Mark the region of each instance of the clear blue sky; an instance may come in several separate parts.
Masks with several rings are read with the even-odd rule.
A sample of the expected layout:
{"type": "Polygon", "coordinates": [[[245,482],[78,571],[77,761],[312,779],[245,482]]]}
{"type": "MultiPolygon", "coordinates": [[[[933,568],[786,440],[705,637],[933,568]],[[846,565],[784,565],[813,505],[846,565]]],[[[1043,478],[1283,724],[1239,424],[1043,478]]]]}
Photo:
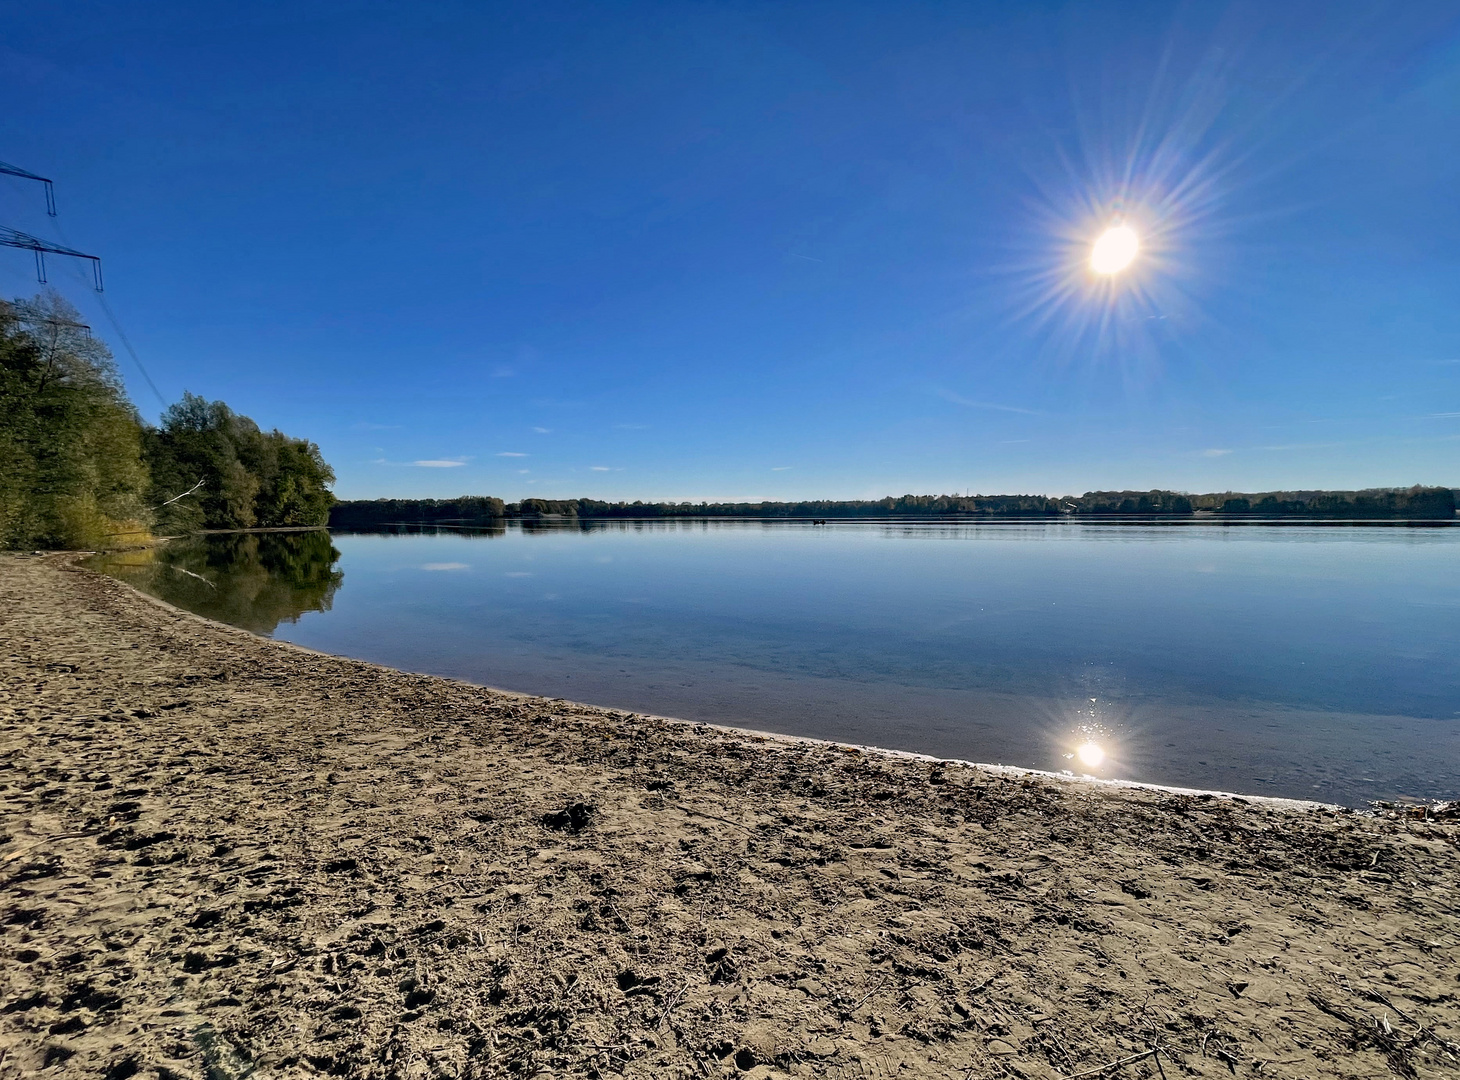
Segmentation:
{"type": "MultiPolygon", "coordinates": [[[[168,400],[188,389],[322,445],[345,497],[493,494],[653,499],[859,497],[908,492],[1077,492],[1094,488],[1260,489],[1460,482],[1460,10],[1453,1],[1392,3],[793,3],[6,3],[0,6],[0,158],[56,178],[62,234],[53,232],[34,187],[0,177],[0,222],[103,255],[109,305],[168,400]],[[1094,285],[1084,264],[1094,235],[1122,215],[1140,233],[1144,251],[1114,285],[1094,285]]],[[[160,409],[75,269],[51,259],[52,278],[114,347],[134,399],[150,419],[160,409]]],[[[37,288],[28,254],[0,249],[0,294],[29,295],[37,288]]]]}

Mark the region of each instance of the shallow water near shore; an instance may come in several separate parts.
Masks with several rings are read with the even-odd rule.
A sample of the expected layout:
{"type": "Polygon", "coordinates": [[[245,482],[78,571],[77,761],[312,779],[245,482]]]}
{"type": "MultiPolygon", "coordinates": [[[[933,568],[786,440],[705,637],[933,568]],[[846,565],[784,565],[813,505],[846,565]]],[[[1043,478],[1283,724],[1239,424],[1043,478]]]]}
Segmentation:
{"type": "Polygon", "coordinates": [[[1455,798],[1460,792],[1460,529],[1411,527],[899,523],[689,522],[367,533],[232,534],[92,560],[95,566],[183,608],[312,648],[503,688],[694,720],[968,759],[1161,783],[1363,805],[1378,798],[1455,798]]]}

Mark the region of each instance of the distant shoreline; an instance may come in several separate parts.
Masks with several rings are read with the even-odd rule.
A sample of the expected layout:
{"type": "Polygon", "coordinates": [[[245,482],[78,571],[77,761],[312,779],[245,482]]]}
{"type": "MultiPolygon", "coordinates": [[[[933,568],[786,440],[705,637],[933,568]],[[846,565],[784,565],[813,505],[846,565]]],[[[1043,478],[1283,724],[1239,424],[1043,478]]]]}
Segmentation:
{"type": "Polygon", "coordinates": [[[819,523],[847,520],[1191,520],[1456,521],[1456,490],[1446,487],[1415,487],[1352,491],[1301,490],[1254,493],[1222,492],[1197,495],[1166,490],[1087,492],[1080,496],[1006,495],[906,495],[875,500],[812,500],[796,502],[610,502],[592,499],[526,499],[512,504],[494,496],[463,496],[452,499],[406,499],[340,500],[329,510],[329,525],[336,527],[358,527],[410,521],[414,523],[490,523],[505,520],[660,520],[683,519],[810,520],[819,523]]]}
{"type": "Polygon", "coordinates": [[[924,523],[965,524],[1000,524],[1166,526],[1240,526],[1244,525],[1394,527],[1458,527],[1460,519],[1402,518],[1357,518],[1226,516],[1196,514],[1185,518],[1081,515],[1076,517],[945,515],[940,516],[852,517],[820,520],[798,517],[770,516],[708,516],[678,515],[670,517],[574,517],[558,515],[494,518],[475,523],[459,519],[383,521],[369,525],[330,525],[291,529],[210,530],[193,535],[324,530],[343,533],[376,531],[387,528],[431,528],[464,529],[502,527],[509,523],[547,526],[570,525],[709,523],[777,523],[824,526],[852,524],[885,525],[924,523]]]}

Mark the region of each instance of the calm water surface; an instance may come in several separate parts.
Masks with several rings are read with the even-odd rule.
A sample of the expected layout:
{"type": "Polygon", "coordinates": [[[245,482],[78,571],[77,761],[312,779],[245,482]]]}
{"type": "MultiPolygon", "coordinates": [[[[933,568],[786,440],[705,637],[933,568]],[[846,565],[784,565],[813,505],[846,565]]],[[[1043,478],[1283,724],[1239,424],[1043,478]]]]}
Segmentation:
{"type": "Polygon", "coordinates": [[[420,534],[278,534],[218,536],[99,562],[100,567],[183,607],[309,647],[500,687],[659,714],[992,762],[1355,804],[1396,797],[1453,798],[1460,794],[1460,529],[1410,527],[1003,524],[614,523],[593,526],[420,534]],[[1097,769],[1069,755],[1091,740],[1108,754],[1097,769]]]}

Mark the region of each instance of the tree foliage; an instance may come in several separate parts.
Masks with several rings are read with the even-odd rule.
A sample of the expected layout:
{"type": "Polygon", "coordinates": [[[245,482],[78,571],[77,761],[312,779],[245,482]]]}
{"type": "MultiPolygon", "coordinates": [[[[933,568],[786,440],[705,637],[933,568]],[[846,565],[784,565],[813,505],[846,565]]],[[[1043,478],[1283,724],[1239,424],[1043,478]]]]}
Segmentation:
{"type": "Polygon", "coordinates": [[[145,533],[148,475],[141,456],[141,422],[127,399],[108,349],[79,326],[78,313],[57,295],[49,294],[28,302],[0,303],[0,547],[94,547],[116,542],[119,536],[145,533]]]}
{"type": "Polygon", "coordinates": [[[336,477],[315,443],[290,437],[279,431],[263,432],[254,421],[231,411],[226,404],[188,393],[164,413],[160,428],[147,430],[143,444],[151,473],[159,527],[184,533],[201,529],[318,526],[326,523],[334,498],[329,488],[336,477]],[[197,494],[176,498],[200,484],[197,494]]]}
{"type": "Polygon", "coordinates": [[[152,527],[169,531],[324,525],[334,500],[330,488],[335,476],[314,443],[267,431],[222,404],[189,394],[165,412],[161,428],[145,427],[125,393],[109,350],[80,324],[77,312],[56,294],[46,294],[30,301],[0,302],[0,547],[95,548],[144,539],[152,527]]]}

